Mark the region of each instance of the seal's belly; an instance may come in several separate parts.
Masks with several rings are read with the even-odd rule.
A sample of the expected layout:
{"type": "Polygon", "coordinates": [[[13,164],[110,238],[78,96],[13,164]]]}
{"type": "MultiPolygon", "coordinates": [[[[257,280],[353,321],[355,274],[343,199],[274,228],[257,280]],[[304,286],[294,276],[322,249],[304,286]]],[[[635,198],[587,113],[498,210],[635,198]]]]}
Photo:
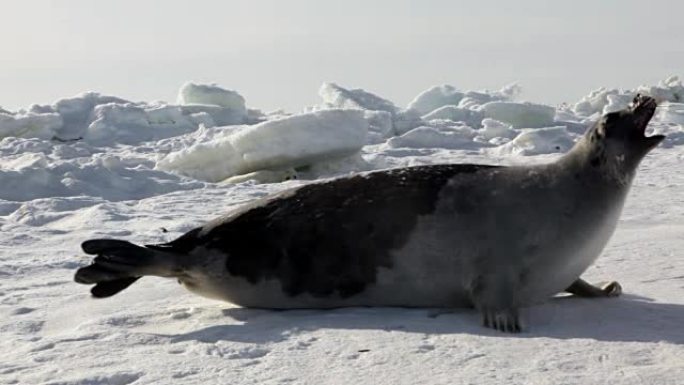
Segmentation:
{"type": "Polygon", "coordinates": [[[394,268],[380,269],[375,282],[367,284],[361,292],[343,298],[337,292],[324,296],[305,293],[292,296],[285,291],[281,282],[277,279],[270,279],[252,283],[240,277],[233,277],[226,274],[221,275],[204,272],[195,272],[191,278],[181,279],[186,288],[200,295],[233,303],[237,305],[248,307],[285,309],[292,308],[329,308],[359,306],[443,307],[454,307],[469,306],[469,299],[461,284],[450,271],[443,270],[437,274],[427,270],[417,269],[405,270],[401,265],[394,268]]]}
{"type": "MultiPolygon", "coordinates": [[[[545,300],[565,289],[585,271],[598,256],[613,233],[617,219],[616,214],[600,224],[574,234],[563,233],[562,228],[551,229],[545,224],[541,239],[533,228],[525,233],[536,238],[509,236],[511,229],[492,226],[470,227],[470,231],[454,232],[454,228],[466,229],[462,221],[437,217],[422,217],[408,241],[399,249],[391,251],[392,261],[391,266],[378,266],[374,275],[359,283],[361,289],[351,295],[345,296],[336,291],[323,294],[305,290],[294,294],[284,289],[289,278],[285,270],[277,276],[250,281],[243,277],[231,276],[226,268],[226,256],[220,253],[201,256],[206,262],[190,271],[182,281],[189,290],[201,295],[248,307],[275,308],[329,308],[355,306],[459,307],[470,306],[470,289],[474,281],[483,276],[492,276],[492,272],[505,271],[526,279],[506,289],[514,291],[518,304],[524,306],[545,300]],[[535,244],[535,256],[524,252],[528,244],[535,244]],[[486,238],[477,234],[485,234],[492,240],[506,240],[501,242],[481,240],[486,238]]],[[[320,273],[315,279],[332,281],[338,278],[335,271],[320,273]]],[[[500,277],[503,283],[507,277],[500,277]]]]}
{"type": "MultiPolygon", "coordinates": [[[[326,294],[305,292],[294,295],[285,290],[283,282],[287,282],[289,278],[284,271],[280,276],[251,282],[244,278],[230,275],[226,268],[226,256],[220,253],[208,253],[204,251],[202,257],[205,263],[193,266],[180,280],[189,290],[206,297],[217,299],[248,307],[275,308],[329,308],[355,306],[455,307],[469,306],[470,301],[458,274],[458,265],[453,257],[453,250],[448,244],[439,241],[440,237],[433,231],[418,231],[404,247],[391,253],[393,262],[390,266],[377,268],[377,273],[366,282],[361,282],[362,289],[352,295],[344,296],[337,292],[326,294]]],[[[334,271],[328,276],[318,278],[333,280],[337,278],[334,271]]]]}
{"type": "Polygon", "coordinates": [[[581,233],[573,238],[570,234],[564,242],[548,246],[545,255],[541,256],[539,260],[526,267],[527,271],[531,273],[520,289],[520,297],[524,298],[526,304],[531,304],[541,302],[556,294],[562,292],[572,284],[599,257],[615,230],[619,215],[619,210],[606,216],[605,220],[590,231],[581,233]]]}
{"type": "MultiPolygon", "coordinates": [[[[458,273],[459,266],[454,257],[452,245],[444,241],[445,237],[429,218],[423,218],[407,242],[397,250],[389,251],[392,263],[375,267],[373,275],[360,274],[353,276],[359,289],[348,295],[335,290],[324,293],[315,290],[320,282],[336,282],[341,276],[339,271],[303,266],[299,266],[297,271],[276,268],[271,276],[249,281],[246,277],[231,275],[226,267],[227,255],[214,251],[199,248],[192,259],[205,261],[201,264],[194,263],[180,280],[190,290],[203,296],[226,301],[246,307],[277,308],[328,308],[354,306],[456,307],[469,305],[469,300],[458,273]],[[293,294],[288,282],[306,282],[311,285],[293,294]],[[302,277],[302,271],[309,271],[316,276],[302,277]]],[[[343,266],[342,273],[357,270],[352,264],[363,262],[350,255],[347,266],[343,266]]]]}

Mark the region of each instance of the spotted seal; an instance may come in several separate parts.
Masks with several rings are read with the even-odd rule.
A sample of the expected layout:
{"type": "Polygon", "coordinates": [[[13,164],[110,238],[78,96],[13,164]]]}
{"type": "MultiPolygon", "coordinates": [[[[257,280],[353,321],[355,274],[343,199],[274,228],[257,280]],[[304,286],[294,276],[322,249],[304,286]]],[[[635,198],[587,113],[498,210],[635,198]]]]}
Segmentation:
{"type": "Polygon", "coordinates": [[[519,310],[565,291],[582,296],[612,296],[620,294],[620,286],[615,281],[599,289],[579,277],[594,262],[613,233],[639,162],[665,138],[659,135],[647,137],[644,131],[656,108],[655,99],[638,95],[628,109],[604,115],[567,154],[549,164],[509,167],[472,164],[427,165],[377,171],[315,182],[259,199],[187,233],[170,243],[138,246],[123,240],[102,239],[88,240],[81,245],[84,252],[96,256],[90,265],[77,270],[76,282],[95,285],[91,291],[96,298],[114,295],[145,275],[176,278],[192,292],[247,307],[270,308],[329,308],[351,306],[474,307],[482,314],[483,325],[513,333],[521,330],[519,310]]]}

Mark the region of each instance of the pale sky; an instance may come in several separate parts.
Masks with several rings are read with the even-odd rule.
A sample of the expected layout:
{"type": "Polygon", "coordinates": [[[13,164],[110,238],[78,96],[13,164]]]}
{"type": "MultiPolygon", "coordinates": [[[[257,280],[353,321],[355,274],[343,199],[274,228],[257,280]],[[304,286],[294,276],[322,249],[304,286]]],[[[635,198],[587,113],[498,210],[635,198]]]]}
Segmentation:
{"type": "Polygon", "coordinates": [[[432,85],[449,83],[461,89],[496,89],[516,81],[523,87],[523,99],[549,103],[572,102],[599,86],[631,88],[641,84],[654,84],[670,75],[684,76],[684,1],[578,0],[461,1],[457,0],[215,0],[176,1],[122,0],[111,1],[87,0],[3,0],[0,55],[0,105],[11,110],[37,103],[44,104],[88,90],[135,100],[175,100],[177,90],[185,81],[212,82],[241,93],[250,107],[268,110],[282,107],[293,112],[318,102],[317,90],[322,82],[333,81],[345,87],[363,88],[404,106],[418,93],[432,85]]]}

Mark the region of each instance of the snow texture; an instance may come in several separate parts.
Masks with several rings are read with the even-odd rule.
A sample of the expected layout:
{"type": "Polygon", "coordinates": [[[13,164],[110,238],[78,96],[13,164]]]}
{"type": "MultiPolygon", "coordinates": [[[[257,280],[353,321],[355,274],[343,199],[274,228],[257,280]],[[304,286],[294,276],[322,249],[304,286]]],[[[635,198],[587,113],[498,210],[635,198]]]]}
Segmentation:
{"type": "Polygon", "coordinates": [[[498,91],[459,91],[453,86],[435,86],[418,96],[406,110],[367,91],[326,84],[321,88],[322,104],[293,114],[281,111],[265,114],[248,108],[240,94],[212,85],[187,84],[180,90],[178,104],[135,102],[91,92],[19,111],[0,111],[0,384],[100,385],[193,384],[649,384],[676,385],[684,378],[684,264],[680,261],[684,243],[684,175],[680,171],[684,157],[684,86],[675,76],[657,85],[630,90],[597,90],[573,105],[553,107],[520,102],[520,87],[511,85],[498,91]],[[90,238],[123,238],[140,244],[164,242],[254,199],[314,180],[363,170],[436,163],[526,164],[551,161],[568,149],[602,112],[623,108],[637,92],[652,94],[663,101],[648,130],[669,136],[641,165],[616,233],[601,257],[583,276],[590,282],[619,280],[626,293],[618,299],[583,299],[559,297],[523,312],[529,329],[520,335],[507,335],[481,327],[477,313],[466,308],[444,313],[429,309],[356,308],[332,310],[271,311],[241,308],[192,295],[171,280],[144,278],[121,294],[105,300],[92,300],[84,287],[72,282],[75,269],[90,260],[79,252],[79,243],[90,238]]]}

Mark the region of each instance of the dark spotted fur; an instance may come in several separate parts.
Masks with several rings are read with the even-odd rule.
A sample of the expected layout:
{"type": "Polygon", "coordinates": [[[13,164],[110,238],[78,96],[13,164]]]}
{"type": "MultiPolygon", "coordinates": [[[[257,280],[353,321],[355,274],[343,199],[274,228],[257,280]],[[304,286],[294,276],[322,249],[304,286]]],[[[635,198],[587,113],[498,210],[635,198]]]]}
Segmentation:
{"type": "MultiPolygon", "coordinates": [[[[228,256],[226,267],[231,276],[241,277],[254,284],[266,279],[276,279],[281,283],[283,291],[290,296],[306,293],[316,297],[323,297],[335,294],[346,297],[359,293],[369,284],[375,282],[379,267],[392,267],[391,251],[400,248],[408,239],[420,216],[432,213],[435,209],[438,194],[448,180],[458,174],[471,173],[498,166],[460,164],[423,166],[381,171],[306,185],[288,195],[264,198],[262,202],[255,202],[250,209],[228,220],[211,222],[204,227],[194,229],[170,243],[146,246],[149,251],[160,251],[168,255],[186,255],[198,247],[217,250],[228,256]]],[[[112,295],[135,281],[116,276],[117,281],[102,285],[113,277],[103,274],[100,280],[90,277],[89,283],[98,283],[98,296],[112,295]]],[[[96,260],[93,265],[83,268],[83,273],[108,272],[96,260]]],[[[125,243],[123,249],[113,253],[141,252],[125,243]]],[[[92,244],[85,242],[84,249],[92,254],[92,244]]]]}
{"type": "Polygon", "coordinates": [[[152,245],[147,247],[168,252],[186,254],[199,246],[220,251],[228,256],[226,268],[230,275],[244,278],[253,284],[271,277],[280,281],[284,292],[291,296],[305,293],[320,297],[336,293],[343,297],[351,296],[364,290],[367,285],[375,282],[378,268],[392,266],[391,251],[400,248],[407,240],[419,217],[434,212],[439,192],[447,181],[457,174],[472,173],[497,166],[463,164],[420,166],[375,172],[303,186],[291,195],[277,198],[266,198],[263,204],[257,205],[229,221],[192,230],[176,240],[164,245],[152,245]]]}

